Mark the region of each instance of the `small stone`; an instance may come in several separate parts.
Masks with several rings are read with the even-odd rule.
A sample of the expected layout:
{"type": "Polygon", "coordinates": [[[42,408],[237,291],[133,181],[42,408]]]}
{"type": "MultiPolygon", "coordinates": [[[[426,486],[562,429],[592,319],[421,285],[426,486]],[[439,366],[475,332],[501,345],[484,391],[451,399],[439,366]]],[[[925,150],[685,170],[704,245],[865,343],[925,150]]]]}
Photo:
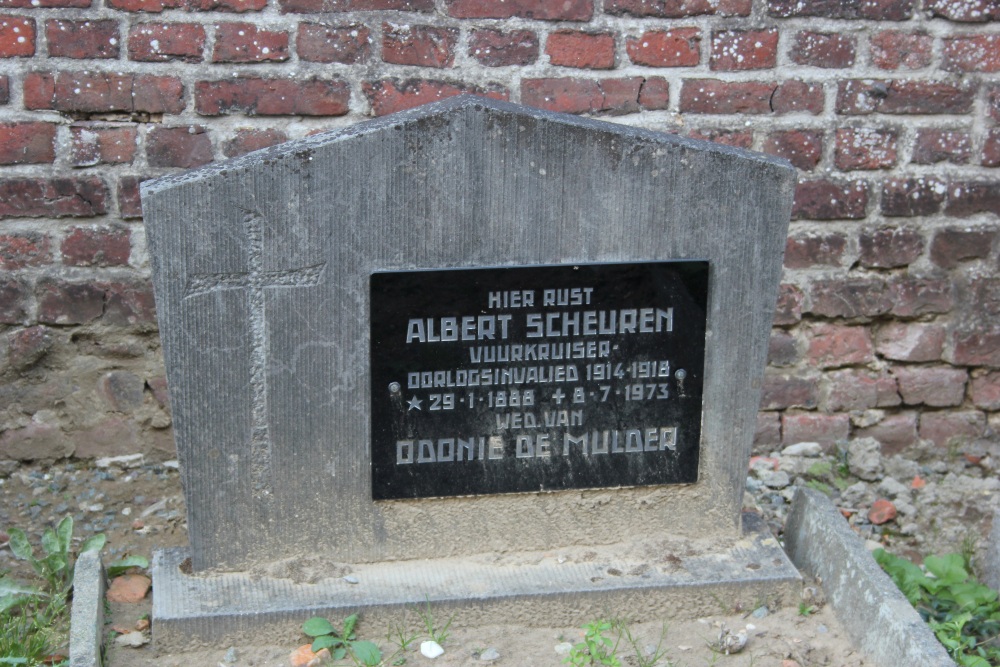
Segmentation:
{"type": "Polygon", "coordinates": [[[231,664],[235,663],[238,659],[238,654],[235,647],[230,647],[225,654],[223,660],[226,664],[231,664]]]}
{"type": "Polygon", "coordinates": [[[879,525],[886,523],[894,519],[897,515],[897,510],[894,504],[886,498],[880,498],[874,502],[868,514],[868,519],[872,524],[879,525]]]}
{"type": "Polygon", "coordinates": [[[303,644],[292,652],[289,657],[289,662],[292,667],[306,667],[310,662],[316,658],[317,654],[311,650],[311,644],[303,644]]]}
{"type": "Polygon", "coordinates": [[[139,519],[135,519],[131,525],[132,529],[137,531],[142,529],[145,525],[143,521],[139,519]]]}
{"type": "Polygon", "coordinates": [[[574,646],[568,642],[563,642],[556,645],[555,648],[555,652],[560,655],[568,655],[574,646]]]}
{"type": "Polygon", "coordinates": [[[136,622],[135,627],[135,631],[144,631],[150,629],[150,621],[146,618],[141,618],[136,622]]]}
{"type": "Polygon", "coordinates": [[[820,444],[816,442],[800,442],[784,448],[781,452],[781,456],[793,456],[818,457],[822,452],[822,448],[820,444]]]}
{"type": "Polygon", "coordinates": [[[323,648],[316,652],[315,657],[307,663],[306,667],[320,667],[332,661],[332,656],[328,648],[323,648]]]}
{"type": "Polygon", "coordinates": [[[141,632],[137,631],[133,631],[121,635],[115,638],[116,645],[134,648],[140,647],[149,642],[149,639],[141,632]]]}
{"type": "Polygon", "coordinates": [[[817,626],[817,632],[823,634],[828,633],[828,629],[827,626],[821,624],[817,626]]]}
{"type": "Polygon", "coordinates": [[[500,658],[500,654],[498,650],[493,647],[489,647],[480,654],[480,660],[486,662],[491,662],[496,660],[500,658]]]}
{"type": "Polygon", "coordinates": [[[799,663],[792,659],[784,659],[781,663],[781,667],[801,667],[799,663]]]}
{"type": "Polygon", "coordinates": [[[781,489],[787,487],[791,482],[788,474],[784,471],[772,471],[766,470],[760,472],[759,476],[762,483],[767,486],[774,489],[781,489]]]}
{"type": "Polygon", "coordinates": [[[430,659],[434,659],[444,654],[444,649],[435,641],[429,640],[421,643],[420,647],[420,651],[423,656],[430,659]]]}
{"type": "Polygon", "coordinates": [[[100,458],[95,461],[95,465],[99,468],[107,468],[111,467],[126,468],[133,468],[140,467],[143,463],[144,455],[140,453],[134,454],[100,458]]]}
{"type": "Polygon", "coordinates": [[[881,475],[882,470],[881,451],[881,444],[873,438],[860,438],[850,442],[848,446],[848,454],[847,459],[850,472],[858,478],[869,481],[876,481],[881,475]]]}
{"type": "Polygon", "coordinates": [[[769,609],[765,606],[761,606],[756,609],[752,612],[752,616],[759,619],[764,618],[769,614],[769,609]]]}
{"type": "Polygon", "coordinates": [[[349,584],[358,584],[359,582],[358,578],[351,575],[347,575],[343,577],[344,581],[349,584]]]}
{"type": "Polygon", "coordinates": [[[151,581],[147,576],[136,574],[127,574],[113,579],[106,595],[108,602],[125,603],[136,603],[144,599],[151,586],[151,581]]]}
{"type": "Polygon", "coordinates": [[[901,496],[908,497],[910,492],[909,488],[892,477],[887,477],[878,484],[879,492],[890,499],[895,499],[901,496]]]}

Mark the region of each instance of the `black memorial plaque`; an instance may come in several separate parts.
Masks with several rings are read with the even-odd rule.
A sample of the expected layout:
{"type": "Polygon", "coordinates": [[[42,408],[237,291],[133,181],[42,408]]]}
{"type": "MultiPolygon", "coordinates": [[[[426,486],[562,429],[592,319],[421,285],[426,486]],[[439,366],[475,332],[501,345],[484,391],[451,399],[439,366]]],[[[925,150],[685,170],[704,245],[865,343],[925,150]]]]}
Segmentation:
{"type": "Polygon", "coordinates": [[[695,482],[698,469],[709,267],[706,261],[669,262],[387,272],[371,275],[371,448],[373,495],[375,500],[695,482]]]}

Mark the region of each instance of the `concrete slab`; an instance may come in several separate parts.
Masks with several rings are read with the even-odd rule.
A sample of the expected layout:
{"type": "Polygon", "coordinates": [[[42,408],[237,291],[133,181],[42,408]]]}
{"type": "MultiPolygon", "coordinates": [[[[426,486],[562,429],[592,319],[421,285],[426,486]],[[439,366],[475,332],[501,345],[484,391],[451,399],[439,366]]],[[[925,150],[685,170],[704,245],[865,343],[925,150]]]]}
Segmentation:
{"type": "Polygon", "coordinates": [[[70,633],[70,667],[99,667],[103,664],[102,653],[102,639],[104,624],[104,596],[106,588],[106,577],[99,553],[95,552],[88,552],[80,555],[76,562],[75,568],[70,633]]]}
{"type": "Polygon", "coordinates": [[[393,622],[401,622],[408,609],[430,602],[436,614],[456,614],[456,622],[468,627],[492,624],[577,624],[602,615],[641,611],[644,619],[688,618],[762,604],[788,604],[798,599],[802,579],[771,534],[755,514],[745,516],[743,536],[729,544],[649,538],[632,543],[529,552],[480,555],[476,557],[404,561],[350,566],[350,583],[341,576],[310,584],[247,573],[185,574],[181,565],[191,557],[187,549],[162,550],[153,555],[153,644],[160,650],[208,646],[221,648],[242,641],[286,641],[297,636],[302,622],[314,615],[325,615],[335,621],[355,612],[361,613],[366,633],[384,631],[393,622]]]}
{"type": "Polygon", "coordinates": [[[785,528],[785,547],[792,560],[800,569],[818,577],[839,620],[857,644],[876,667],[897,667],[901,665],[919,665],[923,667],[954,667],[954,662],[913,607],[879,566],[827,497],[815,490],[798,487],[785,528]]]}

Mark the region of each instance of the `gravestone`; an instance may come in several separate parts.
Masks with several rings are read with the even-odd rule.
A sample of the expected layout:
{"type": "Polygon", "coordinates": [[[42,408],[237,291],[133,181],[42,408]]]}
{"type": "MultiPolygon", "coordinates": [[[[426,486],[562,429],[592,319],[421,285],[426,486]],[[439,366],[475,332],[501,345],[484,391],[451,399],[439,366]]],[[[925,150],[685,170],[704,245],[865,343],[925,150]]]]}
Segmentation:
{"type": "Polygon", "coordinates": [[[473,97],[462,97],[292,142],[204,168],[143,183],[143,205],[186,504],[191,550],[159,553],[154,566],[154,609],[159,633],[189,642],[253,629],[263,621],[301,622],[304,609],[386,609],[413,602],[475,600],[484,619],[495,609],[516,616],[527,598],[543,606],[551,621],[600,601],[641,601],[649,611],[692,608],[664,592],[715,587],[728,593],[775,591],[798,576],[772,538],[740,517],[743,492],[795,178],[785,161],[724,146],[473,97]],[[268,564],[317,554],[328,560],[330,577],[317,584],[259,575],[268,564]],[[497,566],[497,554],[523,566],[514,573],[497,566]],[[332,576],[352,571],[353,587],[332,576]],[[195,575],[180,572],[187,558],[195,575]]]}

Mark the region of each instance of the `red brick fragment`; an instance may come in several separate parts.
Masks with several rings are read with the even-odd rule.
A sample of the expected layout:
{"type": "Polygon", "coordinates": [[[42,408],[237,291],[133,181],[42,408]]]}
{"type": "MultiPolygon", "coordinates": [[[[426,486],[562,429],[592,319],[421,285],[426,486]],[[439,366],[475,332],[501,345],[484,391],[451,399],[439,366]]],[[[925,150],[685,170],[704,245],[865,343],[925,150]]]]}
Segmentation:
{"type": "Polygon", "coordinates": [[[936,128],[922,128],[917,131],[911,162],[915,164],[934,164],[945,161],[955,164],[967,164],[971,155],[971,139],[968,131],[958,130],[948,130],[936,128]]]}
{"type": "Polygon", "coordinates": [[[146,152],[148,165],[155,167],[176,167],[189,169],[201,166],[213,160],[213,150],[209,135],[205,127],[195,126],[167,127],[159,126],[151,129],[146,138],[146,152]]]}
{"type": "Polygon", "coordinates": [[[991,213],[995,215],[1000,215],[1000,181],[966,181],[968,182],[950,182],[948,189],[948,200],[945,210],[946,214],[959,217],[965,217],[979,213],[991,213]]]}
{"type": "Polygon", "coordinates": [[[236,131],[235,136],[223,145],[223,154],[230,158],[238,156],[285,142],[288,138],[284,132],[271,128],[265,129],[241,128],[236,131]]]}
{"type": "Polygon", "coordinates": [[[143,600],[151,587],[151,582],[149,578],[143,575],[133,574],[126,574],[113,579],[106,595],[108,601],[116,603],[137,603],[143,600]]]}
{"type": "Polygon", "coordinates": [[[784,261],[784,267],[792,269],[799,269],[820,266],[840,266],[847,244],[846,236],[838,233],[819,234],[815,233],[802,234],[789,236],[786,242],[784,261]]]}
{"type": "Polygon", "coordinates": [[[136,145],[137,130],[135,125],[107,125],[100,123],[83,122],[75,124],[70,127],[72,141],[71,158],[73,166],[81,167],[102,164],[124,164],[133,162],[136,145]]]}
{"type": "Polygon", "coordinates": [[[91,6],[93,0],[0,0],[0,7],[9,8],[85,8],[91,6]]]}
{"type": "Polygon", "coordinates": [[[924,68],[930,64],[932,59],[933,37],[926,33],[920,32],[884,31],[873,35],[870,39],[870,44],[872,63],[877,67],[884,70],[912,70],[924,68]]]}
{"type": "Polygon", "coordinates": [[[49,56],[79,59],[117,59],[120,51],[120,40],[118,22],[114,20],[75,20],[51,19],[46,22],[46,38],[49,56]]]}
{"type": "Polygon", "coordinates": [[[768,13],[772,16],[783,18],[796,17],[815,17],[852,20],[857,19],[865,19],[889,21],[903,21],[912,17],[914,10],[914,0],[870,0],[866,2],[846,2],[842,0],[767,0],[768,13]]]}
{"type": "Polygon", "coordinates": [[[976,23],[1000,20],[1000,5],[994,0],[926,0],[923,7],[930,15],[944,18],[958,22],[967,22],[976,23]]]}
{"type": "Polygon", "coordinates": [[[246,22],[218,24],[215,28],[215,44],[212,56],[212,62],[229,63],[276,62],[282,62],[289,58],[289,37],[287,32],[260,29],[256,24],[246,22]]]}
{"type": "Polygon", "coordinates": [[[51,260],[50,241],[48,236],[37,232],[10,232],[8,233],[0,233],[0,269],[9,271],[48,264],[51,260]]]}
{"type": "Polygon", "coordinates": [[[734,82],[709,79],[685,79],[682,84],[680,103],[680,112],[685,113],[710,114],[766,114],[772,112],[771,99],[777,87],[773,84],[762,82],[734,82]]]}
{"type": "Polygon", "coordinates": [[[883,227],[875,230],[863,230],[859,236],[859,259],[862,265],[868,268],[892,268],[905,266],[915,261],[922,254],[924,247],[924,237],[918,230],[902,227],[883,227]]]}
{"type": "Polygon", "coordinates": [[[906,405],[925,405],[933,407],[945,407],[961,405],[964,399],[968,373],[965,369],[945,367],[920,367],[896,366],[892,372],[897,380],[901,397],[906,405]]]}
{"type": "Polygon", "coordinates": [[[198,81],[195,86],[195,106],[198,114],[210,116],[239,112],[251,115],[285,115],[338,116],[346,114],[349,109],[350,88],[347,83],[339,80],[328,80],[316,79],[298,80],[283,78],[268,79],[247,76],[216,81],[198,81]]]}
{"type": "Polygon", "coordinates": [[[893,131],[868,128],[841,128],[836,131],[835,164],[840,170],[868,170],[889,168],[895,165],[897,158],[897,133],[893,131]]]}
{"type": "Polygon", "coordinates": [[[882,445],[882,454],[886,456],[899,453],[918,442],[917,429],[917,416],[915,412],[905,411],[895,414],[888,415],[876,424],[856,429],[852,435],[856,438],[872,437],[882,445]]]}
{"type": "Polygon", "coordinates": [[[782,441],[785,446],[802,442],[816,442],[822,445],[830,446],[847,439],[850,433],[850,418],[845,414],[789,413],[782,414],[782,441]]]}
{"type": "Polygon", "coordinates": [[[80,72],[29,72],[24,79],[24,108],[31,110],[48,109],[66,112],[119,112],[180,113],[185,107],[183,84],[177,77],[141,74],[84,71],[80,72]]]}
{"type": "Polygon", "coordinates": [[[783,410],[789,408],[796,408],[811,409],[816,407],[818,398],[818,381],[816,377],[801,376],[785,373],[776,373],[768,371],[765,375],[761,390],[760,410],[783,410]]]}
{"type": "Polygon", "coordinates": [[[986,410],[995,411],[1000,410],[1000,371],[982,371],[974,374],[970,382],[970,397],[976,407],[986,410]]]}
{"type": "Polygon", "coordinates": [[[114,225],[110,227],[73,227],[63,240],[61,246],[63,264],[70,266],[128,266],[131,248],[130,235],[127,227],[120,225],[114,225]]]}
{"type": "Polygon", "coordinates": [[[943,268],[950,269],[958,266],[960,262],[988,257],[997,238],[998,234],[997,230],[985,228],[953,228],[940,229],[935,233],[931,246],[931,261],[943,268]]]}
{"type": "Polygon", "coordinates": [[[917,177],[919,178],[889,179],[882,186],[881,211],[885,216],[900,217],[929,215],[940,212],[947,190],[945,184],[933,178],[927,177],[917,177]]]}
{"type": "Polygon", "coordinates": [[[866,327],[820,323],[812,326],[809,332],[809,346],[807,352],[807,359],[811,364],[820,368],[834,368],[851,365],[868,363],[874,359],[874,351],[870,333],[866,327]]]}
{"type": "Polygon", "coordinates": [[[895,505],[889,500],[884,498],[880,498],[873,503],[868,513],[868,519],[872,524],[881,525],[889,522],[895,519],[897,515],[897,511],[895,505]]]}
{"type": "Polygon", "coordinates": [[[5,105],[9,103],[10,95],[9,77],[5,75],[0,75],[0,105],[5,105]]]}
{"type": "Polygon", "coordinates": [[[44,356],[52,347],[55,341],[52,329],[39,325],[24,328],[8,334],[7,360],[11,367],[18,369],[24,369],[34,364],[44,356]]]}
{"type": "Polygon", "coordinates": [[[779,326],[795,324],[801,320],[802,307],[804,296],[800,288],[792,284],[782,283],[779,288],[773,325],[779,326]]]}
{"type": "Polygon", "coordinates": [[[748,130],[728,130],[720,129],[702,128],[700,129],[694,129],[688,134],[692,138],[703,140],[730,146],[748,149],[752,147],[753,141],[753,132],[748,130]]]}
{"type": "Polygon", "coordinates": [[[523,103],[530,106],[567,113],[631,113],[644,109],[665,108],[667,84],[661,77],[631,77],[620,79],[598,79],[562,78],[522,79],[521,98],[523,103]],[[654,89],[657,93],[653,96],[648,88],[654,89]]]}
{"type": "Polygon", "coordinates": [[[697,28],[677,28],[664,31],[648,31],[637,37],[629,37],[626,41],[626,49],[630,60],[635,64],[653,67],[693,67],[700,63],[700,51],[701,31],[697,28]]]}
{"type": "Polygon", "coordinates": [[[545,53],[549,56],[551,65],[590,69],[613,69],[615,64],[615,42],[613,33],[590,33],[568,30],[562,30],[550,34],[546,43],[545,53]]]}
{"type": "Polygon", "coordinates": [[[139,185],[144,178],[133,176],[123,176],[118,179],[117,192],[119,215],[124,219],[141,218],[142,214],[139,185]]]}
{"type": "Polygon", "coordinates": [[[434,10],[434,0],[279,0],[279,5],[282,13],[326,13],[362,11],[392,11],[425,12],[434,10]]]}
{"type": "Polygon", "coordinates": [[[875,335],[875,343],[878,354],[885,358],[898,361],[921,362],[935,361],[941,359],[946,332],[943,325],[931,323],[919,323],[890,322],[878,328],[875,335]]]}
{"type": "Polygon", "coordinates": [[[75,283],[53,278],[42,278],[36,288],[36,298],[38,302],[38,321],[46,324],[65,325],[84,324],[100,318],[104,311],[105,291],[94,283],[75,283]]]}
{"type": "Polygon", "coordinates": [[[131,60],[153,62],[178,61],[187,62],[202,62],[206,35],[204,27],[200,24],[192,23],[142,23],[132,26],[129,32],[128,43],[128,53],[131,60]]]}
{"type": "Polygon", "coordinates": [[[478,29],[472,31],[469,41],[469,54],[481,64],[490,67],[528,65],[537,61],[539,53],[539,41],[536,33],[529,30],[517,30],[506,32],[490,29],[478,29]]]}
{"type": "Polygon", "coordinates": [[[134,12],[138,12],[159,13],[168,9],[182,8],[185,4],[184,0],[105,0],[107,7],[121,11],[134,12]]]}
{"type": "Polygon", "coordinates": [[[801,31],[796,34],[795,42],[790,53],[792,61],[798,64],[823,68],[843,68],[852,66],[855,60],[856,39],[850,36],[837,33],[825,33],[809,31],[801,31]]]}
{"type": "Polygon", "coordinates": [[[36,33],[35,22],[33,18],[11,15],[0,15],[0,58],[25,57],[33,56],[35,52],[36,33]]]}
{"type": "Polygon", "coordinates": [[[613,15],[629,15],[637,17],[678,18],[706,15],[713,15],[726,17],[739,16],[749,16],[751,9],[751,0],[606,0],[604,7],[605,13],[613,15]]]}
{"type": "Polygon", "coordinates": [[[986,424],[984,413],[977,411],[949,412],[945,411],[932,412],[925,411],[919,416],[919,433],[921,438],[932,441],[936,445],[940,447],[947,447],[953,444],[963,444],[982,437],[986,424]]]}
{"type": "Polygon", "coordinates": [[[772,110],[778,114],[805,112],[815,115],[821,114],[824,110],[825,96],[822,85],[793,80],[786,80],[777,86],[770,101],[772,110]]]}
{"type": "Polygon", "coordinates": [[[710,69],[717,71],[740,71],[772,68],[776,65],[778,38],[778,32],[775,28],[767,30],[731,30],[712,33],[710,69]]]}
{"type": "Polygon", "coordinates": [[[971,109],[976,90],[974,85],[954,85],[942,82],[890,80],[869,80],[853,79],[839,82],[836,106],[837,113],[848,115],[865,115],[873,113],[902,114],[967,114],[971,109]]]}
{"type": "Polygon", "coordinates": [[[868,184],[864,181],[851,181],[843,182],[824,180],[800,181],[796,189],[792,215],[793,219],[830,220],[841,219],[860,219],[865,217],[868,200],[868,184]]]}
{"type": "Polygon", "coordinates": [[[993,128],[988,132],[984,141],[981,164],[987,167],[995,167],[1000,166],[1000,128],[993,128]]]}
{"type": "Polygon", "coordinates": [[[79,178],[9,178],[0,180],[0,218],[11,217],[93,217],[106,213],[107,187],[101,179],[95,177],[79,178]]]}
{"type": "Polygon", "coordinates": [[[454,64],[454,52],[459,33],[458,29],[425,25],[418,26],[404,25],[398,26],[384,21],[382,28],[383,33],[382,60],[389,63],[440,68],[448,68],[454,64]]]}
{"type": "Polygon", "coordinates": [[[55,148],[56,124],[44,122],[14,122],[12,123],[0,123],[0,165],[33,164],[53,163],[55,157],[55,148]]]}
{"type": "Polygon", "coordinates": [[[27,319],[29,288],[24,282],[13,277],[7,277],[0,275],[0,324],[20,324],[25,323],[27,319]]]}
{"type": "Polygon", "coordinates": [[[355,64],[365,62],[369,59],[371,52],[371,31],[362,24],[353,24],[334,26],[302,22],[298,27],[296,48],[300,59],[311,62],[355,64]]]}
{"type": "Polygon", "coordinates": [[[787,159],[796,167],[803,170],[810,171],[816,167],[822,157],[823,143],[823,136],[821,131],[804,130],[787,130],[785,131],[776,131],[769,134],[762,147],[764,152],[787,159]]]}
{"type": "Polygon", "coordinates": [[[384,79],[373,82],[363,82],[362,87],[375,115],[380,116],[411,108],[432,102],[463,94],[473,94],[503,100],[509,99],[509,94],[507,90],[497,85],[489,85],[485,87],[477,87],[462,83],[414,79],[405,80],[391,79],[384,79]]]}
{"type": "Polygon", "coordinates": [[[850,368],[825,372],[821,406],[824,411],[841,411],[864,410],[880,407],[889,407],[901,404],[895,379],[888,375],[864,369],[850,368]]]}
{"type": "Polygon", "coordinates": [[[942,53],[942,69],[957,72],[973,72],[994,73],[1000,71],[1000,36],[993,34],[980,34],[953,37],[944,39],[944,47],[942,53]]]}
{"type": "Polygon", "coordinates": [[[540,20],[567,21],[589,21],[593,14],[593,0],[507,0],[500,2],[493,0],[445,0],[445,10],[450,17],[466,19],[487,18],[522,18],[540,20]]]}
{"type": "Polygon", "coordinates": [[[872,317],[884,314],[890,311],[893,304],[890,292],[885,282],[879,278],[860,278],[824,279],[814,280],[810,291],[812,303],[811,312],[819,316],[847,318],[872,317]]]}

